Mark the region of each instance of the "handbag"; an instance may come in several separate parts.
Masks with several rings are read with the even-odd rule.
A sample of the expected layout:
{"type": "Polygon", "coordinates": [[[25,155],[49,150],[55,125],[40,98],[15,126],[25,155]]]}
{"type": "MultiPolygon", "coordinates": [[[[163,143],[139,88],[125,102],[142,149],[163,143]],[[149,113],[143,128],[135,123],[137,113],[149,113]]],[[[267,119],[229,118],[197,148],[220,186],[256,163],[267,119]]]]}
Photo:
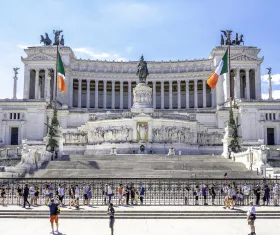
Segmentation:
{"type": "Polygon", "coordinates": [[[249,217],[250,220],[255,220],[256,219],[256,215],[255,214],[251,214],[249,217]]]}

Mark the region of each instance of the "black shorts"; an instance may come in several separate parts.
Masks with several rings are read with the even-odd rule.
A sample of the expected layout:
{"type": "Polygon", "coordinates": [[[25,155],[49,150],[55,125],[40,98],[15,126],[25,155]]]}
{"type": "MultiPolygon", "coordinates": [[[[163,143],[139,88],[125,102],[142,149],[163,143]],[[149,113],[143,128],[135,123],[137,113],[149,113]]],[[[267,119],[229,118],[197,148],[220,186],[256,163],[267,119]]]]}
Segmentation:
{"type": "Polygon", "coordinates": [[[207,195],[202,196],[204,197],[204,199],[208,198],[205,196],[207,195]]]}
{"type": "Polygon", "coordinates": [[[84,194],[84,199],[87,200],[88,200],[88,195],[86,194],[84,194]]]}
{"type": "Polygon", "coordinates": [[[61,201],[62,203],[64,196],[58,196],[60,202],[61,201]]]}
{"type": "Polygon", "coordinates": [[[114,217],[110,217],[109,222],[109,226],[110,228],[114,228],[114,225],[115,221],[114,217]]]}

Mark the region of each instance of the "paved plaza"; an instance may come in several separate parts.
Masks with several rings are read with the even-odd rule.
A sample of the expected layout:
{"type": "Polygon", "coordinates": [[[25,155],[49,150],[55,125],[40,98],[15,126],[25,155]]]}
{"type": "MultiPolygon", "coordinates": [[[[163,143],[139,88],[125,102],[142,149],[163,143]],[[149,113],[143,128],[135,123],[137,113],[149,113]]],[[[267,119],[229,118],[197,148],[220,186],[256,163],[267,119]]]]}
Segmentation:
{"type": "MultiPolygon", "coordinates": [[[[246,220],[237,219],[239,220],[228,219],[218,220],[214,219],[202,220],[136,220],[124,220],[120,219],[115,221],[115,235],[165,235],[170,235],[172,234],[181,235],[243,235],[248,234],[249,230],[246,220]]],[[[35,234],[44,235],[50,234],[51,229],[48,219],[37,219],[1,219],[0,234],[17,235],[17,234],[26,235],[31,235],[35,234]]],[[[109,227],[109,220],[92,219],[85,220],[73,219],[60,220],[60,234],[63,235],[103,235],[110,234],[109,227]]],[[[280,220],[263,220],[261,219],[256,221],[256,234],[261,235],[278,234],[280,227],[280,220]]]]}

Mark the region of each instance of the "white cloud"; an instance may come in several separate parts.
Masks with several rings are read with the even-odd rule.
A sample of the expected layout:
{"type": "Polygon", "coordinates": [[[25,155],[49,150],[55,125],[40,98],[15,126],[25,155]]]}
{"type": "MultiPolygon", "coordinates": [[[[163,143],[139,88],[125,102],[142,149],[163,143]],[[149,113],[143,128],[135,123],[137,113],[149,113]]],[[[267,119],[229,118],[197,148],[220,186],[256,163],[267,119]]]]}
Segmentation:
{"type": "MultiPolygon", "coordinates": [[[[273,92],[272,90],[272,95],[273,99],[280,99],[280,90],[274,90],[273,92]]],[[[262,99],[268,99],[268,93],[263,93],[262,95],[262,99]]]]}
{"type": "Polygon", "coordinates": [[[91,59],[107,60],[111,61],[113,60],[116,61],[126,61],[128,60],[124,58],[119,55],[120,54],[115,53],[99,52],[97,52],[90,48],[74,48],[73,50],[76,54],[77,55],[81,56],[81,58],[86,59],[88,59],[88,57],[86,58],[84,57],[89,56],[90,58],[91,59]]]}
{"type": "MultiPolygon", "coordinates": [[[[276,74],[272,75],[272,84],[275,85],[280,85],[280,74],[276,74]]],[[[268,83],[268,75],[263,75],[262,77],[261,75],[261,81],[262,79],[263,83],[268,83]]]]}

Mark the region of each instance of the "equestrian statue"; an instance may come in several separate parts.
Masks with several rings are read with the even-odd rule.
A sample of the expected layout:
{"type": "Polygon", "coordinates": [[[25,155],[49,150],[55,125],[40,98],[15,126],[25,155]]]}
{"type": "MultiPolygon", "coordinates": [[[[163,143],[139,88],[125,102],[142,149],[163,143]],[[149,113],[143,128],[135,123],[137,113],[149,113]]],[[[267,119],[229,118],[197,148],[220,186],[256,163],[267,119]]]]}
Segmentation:
{"type": "Polygon", "coordinates": [[[139,79],[139,83],[146,83],[146,79],[149,74],[148,72],[147,63],[144,59],[143,54],[140,59],[139,63],[137,67],[137,71],[136,75],[138,75],[139,79]]]}

